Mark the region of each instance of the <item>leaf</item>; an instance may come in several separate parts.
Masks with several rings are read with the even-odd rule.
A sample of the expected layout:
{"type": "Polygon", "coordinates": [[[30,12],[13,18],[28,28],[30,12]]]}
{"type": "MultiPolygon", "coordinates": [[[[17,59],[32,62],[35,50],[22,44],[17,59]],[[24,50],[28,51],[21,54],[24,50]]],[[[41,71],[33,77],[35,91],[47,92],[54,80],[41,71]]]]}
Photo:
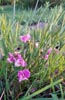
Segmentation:
{"type": "Polygon", "coordinates": [[[30,99],[33,100],[53,100],[53,98],[37,98],[35,99],[30,99]]]}
{"type": "Polygon", "coordinates": [[[53,99],[54,100],[59,100],[56,94],[51,94],[53,99]]]}

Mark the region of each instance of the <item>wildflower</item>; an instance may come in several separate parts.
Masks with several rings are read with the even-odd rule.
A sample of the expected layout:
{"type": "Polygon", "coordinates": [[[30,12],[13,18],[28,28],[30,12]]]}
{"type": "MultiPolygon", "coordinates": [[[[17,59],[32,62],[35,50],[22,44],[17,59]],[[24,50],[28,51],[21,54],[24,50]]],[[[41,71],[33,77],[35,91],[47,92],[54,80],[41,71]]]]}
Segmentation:
{"type": "Polygon", "coordinates": [[[25,70],[18,71],[18,78],[19,82],[26,80],[28,80],[29,77],[30,79],[30,71],[27,69],[23,69],[25,70]]]}
{"type": "Polygon", "coordinates": [[[24,67],[28,65],[27,64],[26,62],[21,55],[22,54],[15,52],[17,53],[11,54],[13,53],[9,53],[9,57],[7,58],[7,62],[12,63],[16,64],[14,65],[18,67],[20,66],[24,67]]]}
{"type": "Polygon", "coordinates": [[[52,48],[50,47],[47,52],[47,53],[49,56],[52,51],[52,48]]]}
{"type": "Polygon", "coordinates": [[[15,62],[16,59],[15,58],[13,54],[9,52],[8,55],[7,61],[8,63],[12,63],[15,62]]]}
{"type": "Polygon", "coordinates": [[[29,41],[31,37],[30,34],[28,34],[26,35],[20,36],[20,40],[25,43],[29,41]]]}
{"type": "Polygon", "coordinates": [[[49,55],[47,53],[44,58],[46,60],[48,60],[49,55]]]}
{"type": "Polygon", "coordinates": [[[15,66],[20,66],[24,67],[28,65],[27,64],[25,60],[23,58],[20,53],[16,53],[15,55],[16,57],[15,66]]]}
{"type": "Polygon", "coordinates": [[[15,66],[19,67],[20,66],[24,67],[28,65],[27,64],[25,60],[21,57],[22,58],[18,58],[15,62],[15,66]]]}

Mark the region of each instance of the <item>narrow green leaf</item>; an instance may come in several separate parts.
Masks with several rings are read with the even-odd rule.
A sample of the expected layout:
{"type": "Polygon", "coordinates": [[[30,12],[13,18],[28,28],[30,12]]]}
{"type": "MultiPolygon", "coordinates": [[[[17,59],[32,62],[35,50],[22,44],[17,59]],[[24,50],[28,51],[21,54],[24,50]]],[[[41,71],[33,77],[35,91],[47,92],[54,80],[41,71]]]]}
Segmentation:
{"type": "Polygon", "coordinates": [[[61,79],[57,81],[52,84],[48,85],[45,87],[39,90],[28,96],[23,98],[23,99],[22,98],[19,100],[23,100],[24,98],[24,100],[28,100],[33,97],[45,91],[53,86],[54,86],[62,82],[64,80],[62,79],[61,79]]]}

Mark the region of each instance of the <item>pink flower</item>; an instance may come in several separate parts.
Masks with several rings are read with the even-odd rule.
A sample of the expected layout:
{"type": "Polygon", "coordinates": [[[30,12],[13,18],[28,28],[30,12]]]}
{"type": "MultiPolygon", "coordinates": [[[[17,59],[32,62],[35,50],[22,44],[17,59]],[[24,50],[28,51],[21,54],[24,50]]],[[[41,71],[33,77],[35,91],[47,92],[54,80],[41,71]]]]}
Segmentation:
{"type": "Polygon", "coordinates": [[[16,59],[17,58],[15,62],[15,66],[18,66],[16,67],[20,66],[24,67],[28,65],[27,64],[26,62],[21,55],[22,54],[17,53],[16,55],[16,59]]]}
{"type": "Polygon", "coordinates": [[[20,66],[24,67],[28,65],[27,64],[25,60],[21,57],[22,58],[17,59],[15,62],[15,66],[19,67],[20,66]]]}
{"type": "Polygon", "coordinates": [[[28,34],[26,35],[20,36],[20,40],[25,43],[30,40],[31,37],[30,34],[28,34]]]}
{"type": "Polygon", "coordinates": [[[44,58],[46,60],[48,60],[49,55],[47,53],[44,58]]]}
{"type": "Polygon", "coordinates": [[[29,77],[30,79],[30,71],[27,69],[23,69],[25,70],[18,71],[18,78],[19,82],[26,80],[28,80],[29,77]]]}
{"type": "Polygon", "coordinates": [[[9,53],[9,57],[7,58],[7,62],[10,63],[14,63],[16,67],[22,66],[23,67],[27,66],[27,64],[25,60],[23,58],[20,53],[13,53],[15,54],[9,53]]]}
{"type": "Polygon", "coordinates": [[[52,51],[52,48],[50,47],[47,52],[47,53],[49,56],[52,51]]]}
{"type": "Polygon", "coordinates": [[[8,55],[7,61],[8,63],[12,63],[15,62],[16,59],[15,58],[13,54],[9,52],[8,55]]]}

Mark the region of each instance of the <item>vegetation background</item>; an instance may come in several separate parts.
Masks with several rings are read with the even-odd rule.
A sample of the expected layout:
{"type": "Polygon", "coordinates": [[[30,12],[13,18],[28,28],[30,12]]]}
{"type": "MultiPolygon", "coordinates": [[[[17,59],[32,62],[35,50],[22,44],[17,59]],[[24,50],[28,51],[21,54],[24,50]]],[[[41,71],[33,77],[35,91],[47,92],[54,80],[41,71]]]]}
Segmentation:
{"type": "MultiPolygon", "coordinates": [[[[23,6],[24,7],[34,7],[37,1],[38,0],[16,0],[15,0],[18,4],[23,6]]],[[[54,5],[64,3],[65,1],[65,0],[39,0],[38,1],[39,1],[39,6],[42,5],[46,4],[44,3],[46,2],[50,2],[50,4],[54,6],[54,5]]],[[[0,5],[13,4],[14,0],[0,0],[0,5]]]]}
{"type": "MultiPolygon", "coordinates": [[[[64,6],[65,0],[4,0],[0,0],[0,43],[0,47],[2,50],[2,58],[0,61],[0,93],[1,97],[5,100],[29,100],[32,98],[40,98],[40,100],[45,97],[48,98],[48,97],[55,98],[51,100],[59,100],[58,97],[62,98],[62,100],[65,98],[65,11],[62,5],[64,6]],[[9,52],[13,52],[14,53],[16,51],[21,53],[27,62],[28,64],[27,68],[30,69],[31,75],[30,79],[28,81],[24,81],[20,83],[18,81],[17,72],[20,70],[22,70],[22,68],[18,68],[16,67],[12,64],[8,64],[7,61],[8,54],[9,52]],[[47,24],[45,28],[43,30],[39,29],[34,30],[30,30],[29,26],[34,25],[39,22],[43,22],[47,24]],[[28,41],[30,42],[26,44],[22,43],[19,39],[20,34],[21,35],[28,34],[26,33],[30,33],[31,37],[31,41],[28,41]],[[44,57],[50,47],[52,47],[53,51],[51,53],[48,60],[44,60],[44,57]],[[37,43],[39,44],[39,48],[35,48],[35,43],[37,43]],[[57,48],[59,52],[59,54],[55,54],[57,53],[53,50],[57,50],[55,49],[57,48]],[[12,1],[16,1],[16,7],[14,6],[14,2],[12,1]],[[20,48],[20,50],[18,51],[15,49],[20,48]],[[36,89],[33,92],[32,91],[31,93],[32,89],[36,89]],[[38,1],[38,6],[36,6],[36,5],[38,1]],[[45,4],[46,1],[48,2],[50,2],[45,4]],[[34,9],[37,7],[38,7],[38,9],[34,9]],[[50,4],[50,8],[49,6],[48,4],[50,4]],[[60,5],[61,3],[61,7],[60,5]]],[[[0,52],[1,54],[1,50],[0,52]]]]}

